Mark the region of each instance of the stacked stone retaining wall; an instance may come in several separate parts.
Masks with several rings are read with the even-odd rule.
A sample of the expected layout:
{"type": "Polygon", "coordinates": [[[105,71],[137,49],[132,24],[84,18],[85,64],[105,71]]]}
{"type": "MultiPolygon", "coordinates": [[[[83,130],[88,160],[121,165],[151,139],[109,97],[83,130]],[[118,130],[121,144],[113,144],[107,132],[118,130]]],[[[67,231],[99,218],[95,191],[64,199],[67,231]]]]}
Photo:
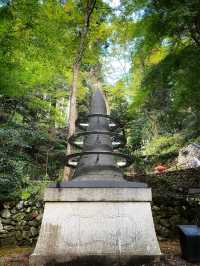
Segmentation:
{"type": "Polygon", "coordinates": [[[39,231],[42,218],[43,208],[43,203],[38,200],[34,200],[22,201],[17,202],[5,202],[1,204],[0,219],[0,246],[13,245],[34,245],[37,239],[39,231]]]}
{"type": "MultiPolygon", "coordinates": [[[[200,187],[200,168],[196,169],[191,169],[182,171],[170,172],[160,175],[137,176],[135,179],[147,182],[152,189],[153,195],[153,199],[152,208],[157,235],[160,239],[167,238],[173,238],[177,237],[177,233],[176,224],[196,224],[200,226],[200,194],[194,195],[188,194],[190,188],[200,187]]],[[[42,220],[43,206],[43,202],[36,197],[33,197],[27,201],[11,202],[5,202],[0,204],[0,246],[13,245],[35,245],[39,233],[40,225],[42,220]]],[[[134,179],[129,177],[128,179],[134,179]]]]}

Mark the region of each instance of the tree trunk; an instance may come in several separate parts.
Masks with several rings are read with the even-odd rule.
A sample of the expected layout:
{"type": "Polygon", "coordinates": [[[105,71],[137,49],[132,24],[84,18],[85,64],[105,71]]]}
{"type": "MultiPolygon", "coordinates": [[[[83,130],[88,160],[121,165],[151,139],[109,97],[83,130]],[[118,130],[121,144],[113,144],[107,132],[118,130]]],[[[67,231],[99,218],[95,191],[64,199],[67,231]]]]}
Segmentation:
{"type": "MultiPolygon", "coordinates": [[[[96,0],[87,0],[86,8],[84,18],[84,23],[81,32],[80,44],[78,48],[75,60],[73,67],[73,77],[70,94],[69,101],[69,107],[68,128],[68,138],[72,136],[75,132],[76,111],[76,97],[78,80],[79,76],[79,72],[83,56],[86,46],[87,34],[89,30],[90,18],[91,15],[94,9],[96,2],[96,0]]],[[[64,169],[63,180],[67,182],[70,178],[71,174],[70,168],[65,166],[64,169]]],[[[66,153],[68,155],[72,153],[73,152],[73,148],[68,142],[66,153]]]]}
{"type": "MultiPolygon", "coordinates": [[[[77,114],[76,113],[76,95],[78,78],[80,66],[79,64],[75,64],[73,68],[73,78],[70,95],[69,102],[69,108],[68,127],[68,138],[74,134],[75,132],[75,123],[77,114]]],[[[66,181],[70,179],[70,168],[65,166],[64,169],[64,180],[66,181]]],[[[73,148],[68,142],[66,153],[68,155],[72,153],[73,152],[73,148]]]]}

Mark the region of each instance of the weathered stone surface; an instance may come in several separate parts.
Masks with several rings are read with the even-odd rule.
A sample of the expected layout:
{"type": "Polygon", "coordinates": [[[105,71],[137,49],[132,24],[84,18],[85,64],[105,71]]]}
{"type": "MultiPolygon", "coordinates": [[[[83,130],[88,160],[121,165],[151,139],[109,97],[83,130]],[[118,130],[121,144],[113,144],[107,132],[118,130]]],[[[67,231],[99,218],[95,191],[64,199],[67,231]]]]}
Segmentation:
{"type": "Polygon", "coordinates": [[[18,225],[23,226],[27,225],[28,222],[25,220],[20,220],[18,223],[18,225]]]}
{"type": "Polygon", "coordinates": [[[9,209],[10,207],[10,203],[8,202],[4,202],[3,205],[4,209],[9,209]]]}
{"type": "Polygon", "coordinates": [[[9,236],[5,233],[7,233],[4,229],[4,233],[3,231],[3,229],[1,233],[0,231],[0,238],[7,238],[9,236]]]}
{"type": "Polygon", "coordinates": [[[7,231],[14,231],[15,229],[16,228],[11,225],[7,225],[3,227],[5,228],[4,229],[7,231]]]}
{"type": "MultiPolygon", "coordinates": [[[[97,256],[105,256],[109,257],[116,256],[123,257],[160,255],[160,251],[155,233],[151,211],[150,203],[134,202],[77,202],[62,202],[58,203],[46,203],[41,231],[32,259],[32,265],[40,265],[34,264],[34,260],[38,255],[42,254],[41,259],[46,256],[55,257],[59,254],[65,261],[69,260],[73,257],[77,257],[90,255],[97,256]]],[[[43,265],[41,260],[41,266],[43,265]]]]}
{"type": "Polygon", "coordinates": [[[0,231],[4,229],[3,228],[2,219],[0,217],[0,231]]]}
{"type": "Polygon", "coordinates": [[[32,236],[36,236],[38,233],[38,232],[37,228],[36,228],[32,226],[30,229],[30,231],[32,236]]]}
{"type": "MultiPolygon", "coordinates": [[[[152,208],[156,229],[159,239],[172,238],[178,237],[177,233],[176,224],[200,224],[200,198],[196,197],[195,196],[195,200],[191,199],[188,199],[184,194],[184,198],[178,200],[173,198],[173,194],[166,194],[166,189],[162,187],[159,181],[161,178],[160,174],[159,177],[150,176],[148,180],[141,180],[144,182],[148,182],[153,188],[153,203],[152,208]]],[[[16,231],[30,231],[31,226],[36,226],[35,220],[38,224],[37,229],[39,233],[41,218],[42,220],[42,208],[41,200],[39,200],[39,205],[37,205],[38,199],[33,198],[32,200],[33,204],[31,213],[25,213],[25,208],[18,210],[14,207],[18,203],[9,203],[10,207],[11,216],[8,218],[0,218],[2,226],[5,225],[13,225],[16,231]],[[20,219],[19,221],[14,220],[15,214],[17,214],[20,213],[20,219]],[[34,206],[41,206],[41,207],[34,210],[34,206]],[[28,227],[24,228],[25,224],[28,227]],[[21,213],[25,214],[21,216],[21,213]]],[[[199,177],[200,175],[200,171],[197,169],[191,169],[189,170],[183,170],[178,172],[166,173],[162,175],[165,181],[165,185],[168,180],[173,180],[173,187],[176,183],[176,187],[180,187],[183,183],[185,187],[190,187],[190,183],[196,187],[200,181],[199,177]]],[[[9,232],[3,229],[0,232],[0,239],[4,239],[8,237],[9,232]]],[[[26,240],[27,245],[31,245],[35,240],[37,236],[33,240],[30,238],[26,240]]],[[[21,240],[17,240],[17,245],[24,245],[25,243],[21,240]]],[[[5,243],[1,241],[1,245],[5,245],[5,243]]]]}
{"type": "Polygon", "coordinates": [[[38,221],[36,220],[32,220],[34,221],[30,221],[27,223],[31,226],[36,227],[38,226],[38,221]]]}
{"type": "Polygon", "coordinates": [[[14,222],[15,223],[12,219],[12,217],[11,217],[7,219],[2,218],[1,221],[4,225],[9,225],[13,223],[14,222]]]}
{"type": "Polygon", "coordinates": [[[29,239],[30,235],[30,231],[23,231],[22,234],[23,239],[29,239]]]}
{"type": "Polygon", "coordinates": [[[10,209],[3,209],[1,212],[1,217],[3,218],[7,218],[5,219],[10,218],[11,214],[9,210],[10,209]]]}
{"type": "Polygon", "coordinates": [[[188,168],[199,167],[200,165],[200,144],[193,143],[193,144],[188,145],[188,146],[183,148],[179,151],[178,162],[178,166],[182,168],[188,168]]]}
{"type": "Polygon", "coordinates": [[[132,201],[149,202],[152,200],[151,189],[149,188],[69,188],[59,189],[53,188],[49,188],[45,190],[44,200],[47,201],[54,201],[52,202],[61,201],[77,201],[75,202],[81,201],[94,201],[92,202],[99,201],[112,201],[119,202],[126,201],[124,202],[132,201]]]}
{"type": "Polygon", "coordinates": [[[41,208],[42,206],[41,201],[40,203],[39,201],[35,203],[36,208],[41,208]]]}
{"type": "Polygon", "coordinates": [[[35,219],[39,222],[42,220],[43,214],[39,214],[35,219]]]}
{"type": "Polygon", "coordinates": [[[20,201],[16,206],[17,209],[20,210],[24,207],[24,202],[22,201],[20,201]]]}
{"type": "Polygon", "coordinates": [[[31,211],[31,207],[28,207],[25,211],[27,212],[25,213],[30,213],[31,211]]]}

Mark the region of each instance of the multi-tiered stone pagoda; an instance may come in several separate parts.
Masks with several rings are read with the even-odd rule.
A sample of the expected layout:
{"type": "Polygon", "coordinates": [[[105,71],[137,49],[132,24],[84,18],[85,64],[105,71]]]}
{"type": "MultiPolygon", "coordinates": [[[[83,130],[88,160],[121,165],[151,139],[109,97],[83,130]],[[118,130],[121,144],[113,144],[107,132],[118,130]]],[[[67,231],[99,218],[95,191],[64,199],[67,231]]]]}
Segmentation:
{"type": "Polygon", "coordinates": [[[141,265],[151,260],[160,255],[160,251],[155,232],[150,203],[152,199],[151,190],[146,184],[138,182],[129,182],[124,179],[122,170],[120,169],[130,164],[131,161],[129,157],[113,151],[124,144],[124,140],[123,135],[119,135],[115,132],[119,125],[115,120],[111,119],[107,112],[104,97],[100,90],[96,90],[92,96],[90,113],[87,117],[88,121],[77,120],[77,126],[83,131],[71,137],[69,142],[83,151],[68,155],[66,164],[75,168],[72,180],[68,182],[64,182],[59,184],[51,185],[46,189],[44,198],[45,204],[44,213],[40,233],[35,250],[31,257],[30,262],[31,266],[56,265],[91,265],[114,266],[125,265],[141,265]]]}

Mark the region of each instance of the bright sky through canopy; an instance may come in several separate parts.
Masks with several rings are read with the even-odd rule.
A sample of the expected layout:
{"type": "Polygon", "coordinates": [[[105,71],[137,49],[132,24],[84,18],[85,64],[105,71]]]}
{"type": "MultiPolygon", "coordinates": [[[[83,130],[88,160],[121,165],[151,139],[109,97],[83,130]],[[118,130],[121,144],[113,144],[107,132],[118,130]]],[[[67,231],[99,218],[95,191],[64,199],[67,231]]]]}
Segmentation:
{"type": "MultiPolygon", "coordinates": [[[[102,58],[104,77],[106,82],[110,84],[114,84],[115,83],[123,77],[129,72],[131,66],[129,57],[130,55],[128,51],[127,47],[123,48],[118,46],[113,46],[115,45],[111,44],[107,51],[107,55],[102,58]]],[[[118,8],[120,5],[120,0],[103,0],[113,8],[118,8]]]]}
{"type": "Polygon", "coordinates": [[[120,0],[104,0],[104,2],[108,4],[113,8],[115,8],[119,6],[120,4],[120,0]]]}

